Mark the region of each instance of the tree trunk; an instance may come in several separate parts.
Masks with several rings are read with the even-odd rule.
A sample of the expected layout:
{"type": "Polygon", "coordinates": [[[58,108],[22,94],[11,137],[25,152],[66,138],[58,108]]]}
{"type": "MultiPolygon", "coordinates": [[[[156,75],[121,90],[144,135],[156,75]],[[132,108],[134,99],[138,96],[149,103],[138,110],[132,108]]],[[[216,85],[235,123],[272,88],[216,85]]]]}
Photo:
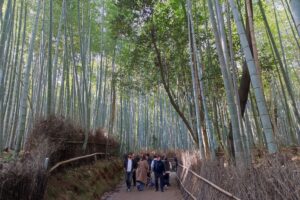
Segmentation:
{"type": "Polygon", "coordinates": [[[210,17],[213,29],[215,36],[217,51],[224,84],[226,92],[227,103],[228,105],[231,121],[233,137],[234,149],[235,157],[238,164],[244,163],[243,162],[244,158],[243,154],[244,154],[242,146],[241,136],[238,119],[238,114],[236,105],[234,99],[234,94],[232,82],[228,75],[229,74],[227,70],[229,69],[224,56],[223,51],[227,51],[227,49],[222,49],[222,45],[214,14],[214,12],[212,2],[214,0],[209,0],[208,3],[209,10],[210,14],[210,17]]]}
{"type": "Polygon", "coordinates": [[[267,142],[267,145],[269,153],[273,153],[277,152],[277,145],[274,138],[271,122],[267,108],[265,98],[259,76],[257,72],[257,68],[256,68],[249,44],[248,40],[247,40],[245,31],[244,27],[242,23],[240,14],[235,4],[234,0],[229,0],[234,16],[234,18],[236,23],[241,44],[246,60],[251,79],[251,82],[253,87],[258,108],[263,127],[267,142]]]}
{"type": "Polygon", "coordinates": [[[48,79],[48,87],[47,104],[47,116],[49,117],[52,113],[52,69],[52,34],[53,16],[53,0],[50,0],[50,12],[49,17],[50,15],[49,30],[49,41],[48,48],[48,75],[47,73],[48,79]]]}
{"type": "Polygon", "coordinates": [[[259,0],[258,3],[263,19],[270,41],[272,48],[278,61],[279,66],[283,76],[286,86],[289,97],[290,95],[291,102],[298,126],[300,126],[300,113],[297,107],[296,102],[294,95],[294,91],[293,86],[291,83],[291,81],[287,73],[287,66],[284,67],[284,64],[281,57],[274,38],[270,27],[266,17],[264,9],[262,5],[261,0],[259,0]]]}
{"type": "Polygon", "coordinates": [[[165,79],[165,72],[161,57],[161,55],[160,51],[157,46],[156,42],[156,34],[155,29],[153,26],[151,34],[152,42],[155,52],[157,60],[156,65],[159,67],[163,85],[166,91],[170,101],[172,105],[176,111],[182,119],[187,128],[188,129],[190,134],[193,139],[194,143],[198,146],[199,142],[197,137],[192,129],[190,124],[184,114],[180,109],[178,105],[175,101],[168,85],[165,79]]]}
{"type": "MultiPolygon", "coordinates": [[[[200,157],[201,159],[206,157],[204,153],[202,134],[202,133],[201,129],[203,125],[202,122],[203,120],[200,119],[200,109],[201,105],[199,105],[199,101],[198,98],[199,94],[199,90],[197,84],[198,83],[196,78],[195,69],[195,64],[196,66],[195,59],[195,50],[193,44],[193,40],[194,40],[191,29],[193,25],[191,22],[191,18],[192,16],[191,14],[190,1],[188,0],[187,1],[188,8],[187,6],[188,13],[187,19],[188,18],[189,41],[190,51],[190,64],[192,81],[193,89],[193,93],[195,109],[196,119],[196,128],[199,140],[200,157]]],[[[207,149],[204,151],[207,152],[207,149]]]]}
{"type": "Polygon", "coordinates": [[[18,122],[17,135],[17,141],[15,147],[15,153],[14,157],[16,157],[17,156],[19,152],[21,147],[21,143],[25,132],[25,125],[27,110],[27,98],[29,86],[29,79],[31,66],[33,55],[34,46],[36,34],[39,18],[41,4],[41,0],[38,0],[38,3],[36,15],[31,36],[31,39],[29,44],[28,57],[26,66],[24,70],[23,83],[21,98],[20,103],[19,118],[18,122]]]}

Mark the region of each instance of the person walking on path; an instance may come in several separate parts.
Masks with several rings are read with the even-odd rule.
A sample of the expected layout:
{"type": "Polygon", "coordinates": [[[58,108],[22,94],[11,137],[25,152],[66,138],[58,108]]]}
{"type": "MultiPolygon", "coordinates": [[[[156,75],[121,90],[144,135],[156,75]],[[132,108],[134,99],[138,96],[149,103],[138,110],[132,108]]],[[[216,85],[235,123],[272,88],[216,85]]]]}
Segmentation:
{"type": "Polygon", "coordinates": [[[157,160],[157,155],[154,155],[154,156],[151,162],[150,167],[150,186],[154,186],[155,184],[154,180],[155,180],[154,170],[154,166],[157,160]]]}
{"type": "Polygon", "coordinates": [[[146,158],[146,160],[148,164],[149,168],[149,173],[151,170],[151,166],[152,160],[150,156],[151,155],[147,153],[145,156],[146,158]]]}
{"type": "Polygon", "coordinates": [[[132,158],[133,160],[133,170],[132,175],[133,185],[135,188],[136,184],[136,172],[138,165],[138,163],[140,159],[138,155],[134,155],[134,153],[132,158]]]}
{"type": "Polygon", "coordinates": [[[164,164],[161,160],[160,156],[158,154],[157,159],[157,160],[154,164],[154,168],[155,182],[156,191],[158,191],[158,179],[160,182],[160,188],[161,192],[164,192],[164,177],[163,177],[165,173],[165,169],[164,164]]]}
{"type": "Polygon", "coordinates": [[[146,183],[147,183],[147,174],[149,170],[149,166],[147,161],[146,156],[143,155],[141,159],[138,163],[138,165],[136,173],[137,188],[139,191],[143,191],[146,183]]]}
{"type": "Polygon", "coordinates": [[[151,164],[152,160],[149,154],[147,152],[146,156],[146,160],[148,164],[147,180],[147,184],[145,185],[150,186],[151,186],[152,182],[151,181],[151,164]]]}
{"type": "Polygon", "coordinates": [[[165,184],[166,188],[170,186],[170,180],[169,182],[170,177],[171,165],[171,163],[169,162],[167,157],[165,157],[163,161],[165,169],[164,182],[164,186],[165,184]]]}
{"type": "Polygon", "coordinates": [[[174,157],[175,167],[174,171],[177,172],[178,164],[178,160],[176,156],[174,157]]]}
{"type": "Polygon", "coordinates": [[[131,183],[133,168],[133,164],[132,155],[133,154],[129,153],[127,158],[124,160],[124,164],[125,178],[127,187],[127,191],[129,192],[131,188],[131,183]]]}

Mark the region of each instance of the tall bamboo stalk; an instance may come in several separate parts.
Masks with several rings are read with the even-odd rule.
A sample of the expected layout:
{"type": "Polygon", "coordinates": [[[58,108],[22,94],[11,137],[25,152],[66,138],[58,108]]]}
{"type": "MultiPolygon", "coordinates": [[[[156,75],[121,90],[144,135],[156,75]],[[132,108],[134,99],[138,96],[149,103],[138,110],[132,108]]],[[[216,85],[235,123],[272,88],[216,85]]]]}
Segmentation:
{"type": "Polygon", "coordinates": [[[229,0],[237,27],[243,52],[246,60],[248,69],[250,74],[252,86],[253,86],[254,92],[258,107],[259,113],[267,142],[268,152],[273,153],[277,152],[277,145],[274,140],[273,131],[272,127],[271,122],[267,108],[262,86],[260,83],[260,78],[258,77],[257,68],[254,61],[249,45],[246,35],[244,27],[242,23],[240,14],[235,4],[234,0],[229,0]]]}
{"type": "Polygon", "coordinates": [[[24,69],[23,84],[20,103],[19,118],[18,123],[17,134],[16,139],[17,137],[17,141],[15,145],[15,154],[14,156],[16,157],[20,151],[21,147],[21,143],[25,132],[25,123],[27,111],[27,103],[26,99],[28,94],[29,84],[29,79],[31,66],[32,62],[34,45],[35,44],[35,40],[39,18],[40,11],[41,5],[41,0],[38,0],[36,15],[35,20],[33,24],[33,28],[31,36],[31,41],[30,39],[28,54],[27,63],[24,69]]]}
{"type": "Polygon", "coordinates": [[[225,60],[224,56],[223,51],[227,51],[227,49],[222,49],[222,47],[218,29],[216,24],[216,20],[215,20],[213,7],[212,0],[209,0],[208,3],[211,21],[215,37],[217,50],[219,59],[222,76],[226,92],[226,96],[230,115],[232,127],[233,136],[234,150],[235,156],[237,163],[243,163],[243,158],[244,160],[242,145],[241,137],[238,120],[238,115],[237,110],[235,105],[233,88],[232,83],[228,76],[227,66],[225,60]]]}

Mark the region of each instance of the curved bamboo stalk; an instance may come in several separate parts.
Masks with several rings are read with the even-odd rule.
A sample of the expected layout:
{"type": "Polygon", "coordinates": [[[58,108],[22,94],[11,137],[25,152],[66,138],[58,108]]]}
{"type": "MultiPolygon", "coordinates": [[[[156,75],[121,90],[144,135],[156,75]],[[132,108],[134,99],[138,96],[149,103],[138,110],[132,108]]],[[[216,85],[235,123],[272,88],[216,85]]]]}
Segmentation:
{"type": "Polygon", "coordinates": [[[54,165],[48,172],[49,175],[52,172],[60,166],[65,164],[70,163],[74,161],[75,161],[87,158],[99,155],[110,155],[107,153],[103,153],[100,152],[96,153],[83,156],[73,158],[68,160],[62,161],[54,165]]]}

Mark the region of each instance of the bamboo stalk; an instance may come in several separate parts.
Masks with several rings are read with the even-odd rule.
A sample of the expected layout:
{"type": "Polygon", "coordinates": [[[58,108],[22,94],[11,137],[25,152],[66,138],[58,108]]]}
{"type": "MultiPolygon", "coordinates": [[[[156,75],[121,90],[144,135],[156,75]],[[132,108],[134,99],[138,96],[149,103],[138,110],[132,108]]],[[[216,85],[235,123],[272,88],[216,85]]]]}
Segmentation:
{"type": "Polygon", "coordinates": [[[93,153],[95,154],[91,154],[83,156],[73,158],[68,160],[62,161],[54,165],[48,172],[48,174],[49,174],[55,170],[57,168],[62,165],[75,161],[91,157],[99,155],[110,155],[106,153],[93,153]]]}

